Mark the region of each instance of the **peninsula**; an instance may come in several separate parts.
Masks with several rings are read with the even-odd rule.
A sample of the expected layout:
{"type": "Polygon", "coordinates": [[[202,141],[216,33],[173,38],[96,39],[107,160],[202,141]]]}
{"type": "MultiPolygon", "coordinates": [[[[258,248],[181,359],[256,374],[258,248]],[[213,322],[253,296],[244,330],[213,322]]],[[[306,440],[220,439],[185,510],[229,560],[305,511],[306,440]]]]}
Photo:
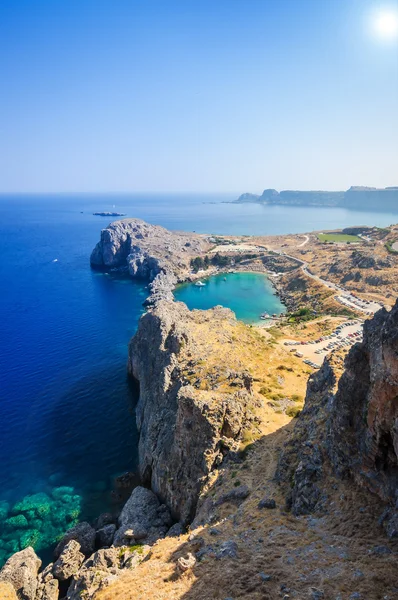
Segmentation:
{"type": "Polygon", "coordinates": [[[390,187],[381,189],[369,187],[358,186],[354,186],[346,191],[308,191],[286,190],[279,192],[274,189],[265,189],[262,194],[244,193],[233,203],[256,203],[268,205],[314,206],[321,206],[340,207],[349,209],[372,210],[376,205],[378,210],[382,210],[394,212],[397,211],[398,203],[398,187],[390,187]]]}
{"type": "Polygon", "coordinates": [[[13,554],[0,573],[0,596],[33,600],[95,600],[248,598],[252,600],[286,598],[379,600],[396,596],[396,560],[398,553],[397,471],[398,367],[398,253],[393,249],[398,237],[398,226],[382,229],[363,227],[298,235],[257,237],[215,236],[169,231],[134,218],[113,222],[103,232],[91,256],[91,268],[126,272],[149,283],[147,307],[128,349],[128,372],[141,388],[136,413],[139,436],[139,471],[141,482],[118,515],[102,515],[93,523],[80,523],[68,531],[55,550],[54,562],[43,569],[32,546],[13,554]],[[246,326],[227,307],[190,311],[184,303],[174,301],[173,291],[178,282],[193,281],[234,269],[260,272],[270,277],[287,308],[286,316],[264,327],[246,326]]]}

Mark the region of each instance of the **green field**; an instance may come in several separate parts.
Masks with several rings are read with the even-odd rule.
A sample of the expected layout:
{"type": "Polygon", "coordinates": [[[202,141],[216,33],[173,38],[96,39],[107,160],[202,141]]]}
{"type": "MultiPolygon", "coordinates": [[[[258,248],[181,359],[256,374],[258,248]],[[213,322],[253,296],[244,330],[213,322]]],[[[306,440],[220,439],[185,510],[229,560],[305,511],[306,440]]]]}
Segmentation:
{"type": "Polygon", "coordinates": [[[357,236],[337,233],[329,233],[325,234],[318,234],[318,239],[322,242],[338,242],[343,243],[341,242],[347,243],[362,242],[361,238],[357,236]]]}

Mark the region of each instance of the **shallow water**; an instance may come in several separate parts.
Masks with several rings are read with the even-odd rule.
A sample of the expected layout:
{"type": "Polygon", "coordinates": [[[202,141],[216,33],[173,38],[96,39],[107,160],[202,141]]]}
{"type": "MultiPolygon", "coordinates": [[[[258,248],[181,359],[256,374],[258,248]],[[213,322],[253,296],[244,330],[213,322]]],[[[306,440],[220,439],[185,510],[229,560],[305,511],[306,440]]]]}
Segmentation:
{"type": "Polygon", "coordinates": [[[261,323],[260,315],[265,312],[278,315],[285,311],[285,307],[281,302],[268,278],[262,274],[243,272],[221,274],[202,280],[204,287],[199,287],[192,283],[188,283],[178,286],[174,293],[176,300],[184,302],[190,309],[208,309],[218,305],[231,308],[239,319],[248,324],[261,323]]]}

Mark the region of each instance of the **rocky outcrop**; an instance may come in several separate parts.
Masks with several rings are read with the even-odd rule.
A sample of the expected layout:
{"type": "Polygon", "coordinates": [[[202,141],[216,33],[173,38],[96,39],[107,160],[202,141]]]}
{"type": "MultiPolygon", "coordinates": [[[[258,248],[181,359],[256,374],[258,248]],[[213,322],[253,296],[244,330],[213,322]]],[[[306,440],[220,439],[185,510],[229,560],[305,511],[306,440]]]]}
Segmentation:
{"type": "MultiPolygon", "coordinates": [[[[210,473],[222,459],[224,446],[228,447],[229,442],[239,438],[246,416],[246,409],[250,395],[250,385],[244,377],[228,374],[231,378],[231,390],[226,393],[203,388],[195,367],[217,348],[217,325],[220,330],[220,337],[225,335],[222,326],[224,322],[233,326],[237,322],[231,311],[220,308],[209,311],[189,311],[184,304],[161,301],[156,308],[142,317],[129,349],[129,371],[140,383],[140,396],[136,411],[137,424],[140,432],[139,447],[139,468],[143,483],[152,489],[171,509],[173,517],[185,524],[193,519],[199,495],[210,473]],[[211,349],[211,333],[215,336],[213,349],[211,349]]],[[[213,380],[210,375],[205,386],[213,380]]]]}
{"type": "Polygon", "coordinates": [[[16,553],[9,558],[0,572],[0,582],[5,582],[11,584],[20,600],[35,600],[38,583],[37,577],[39,569],[41,565],[41,561],[37,556],[32,548],[29,547],[24,550],[16,553]]]}
{"type": "Polygon", "coordinates": [[[81,546],[77,541],[72,539],[67,543],[58,559],[54,564],[52,570],[54,577],[60,581],[65,581],[67,580],[78,571],[84,560],[85,556],[80,551],[81,546]]]}
{"type": "Polygon", "coordinates": [[[38,583],[36,595],[36,600],[58,600],[59,596],[59,585],[58,580],[54,578],[53,571],[53,564],[51,563],[39,574],[38,579],[38,583]]]}
{"type": "Polygon", "coordinates": [[[256,194],[246,193],[242,194],[235,202],[238,203],[253,202],[274,205],[313,206],[339,206],[358,210],[373,209],[376,205],[379,210],[388,210],[394,213],[398,200],[398,187],[392,187],[381,189],[357,186],[353,186],[348,191],[334,191],[312,190],[308,191],[294,190],[286,190],[279,192],[274,189],[265,189],[260,197],[256,194]]]}
{"type": "Polygon", "coordinates": [[[171,300],[173,290],[177,282],[186,278],[189,273],[191,259],[203,253],[209,246],[204,237],[192,233],[178,232],[171,232],[159,226],[150,225],[139,219],[123,219],[112,223],[101,232],[101,238],[92,252],[90,260],[92,268],[108,270],[127,270],[131,277],[143,279],[151,282],[149,299],[145,303],[152,306],[162,299],[171,300]]]}
{"type": "Polygon", "coordinates": [[[355,345],[348,354],[343,375],[339,376],[338,370],[326,360],[320,372],[309,379],[305,408],[299,418],[294,436],[280,458],[277,476],[281,481],[292,481],[293,485],[287,499],[296,514],[302,514],[318,508],[321,500],[320,486],[324,465],[328,464],[339,477],[352,477],[359,485],[377,495],[390,508],[383,516],[389,535],[398,536],[397,519],[398,499],[398,301],[390,313],[383,309],[364,325],[364,343],[355,345]]]}
{"type": "Polygon", "coordinates": [[[171,517],[167,506],[161,505],[156,495],[150,490],[139,486],[133,490],[131,496],[123,508],[119,518],[119,529],[115,532],[114,543],[115,546],[122,546],[145,542],[150,544],[165,535],[172,523],[171,517]]]}
{"type": "Polygon", "coordinates": [[[86,557],[91,555],[94,551],[95,547],[95,543],[96,531],[86,522],[82,522],[67,531],[55,549],[54,555],[57,560],[66,546],[72,539],[79,543],[81,551],[86,557]]]}

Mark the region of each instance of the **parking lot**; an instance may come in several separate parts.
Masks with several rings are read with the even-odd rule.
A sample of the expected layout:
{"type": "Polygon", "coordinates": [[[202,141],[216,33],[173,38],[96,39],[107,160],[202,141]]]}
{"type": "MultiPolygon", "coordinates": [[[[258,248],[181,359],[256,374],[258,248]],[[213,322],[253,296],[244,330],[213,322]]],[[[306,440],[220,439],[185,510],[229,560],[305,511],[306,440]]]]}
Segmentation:
{"type": "Polygon", "coordinates": [[[356,342],[362,341],[363,327],[363,322],[359,320],[348,321],[340,325],[329,335],[320,337],[314,340],[299,341],[295,340],[284,340],[283,343],[287,348],[291,346],[290,351],[296,356],[302,359],[304,363],[314,368],[320,368],[323,361],[324,357],[334,350],[346,348],[348,349],[356,342]]]}

